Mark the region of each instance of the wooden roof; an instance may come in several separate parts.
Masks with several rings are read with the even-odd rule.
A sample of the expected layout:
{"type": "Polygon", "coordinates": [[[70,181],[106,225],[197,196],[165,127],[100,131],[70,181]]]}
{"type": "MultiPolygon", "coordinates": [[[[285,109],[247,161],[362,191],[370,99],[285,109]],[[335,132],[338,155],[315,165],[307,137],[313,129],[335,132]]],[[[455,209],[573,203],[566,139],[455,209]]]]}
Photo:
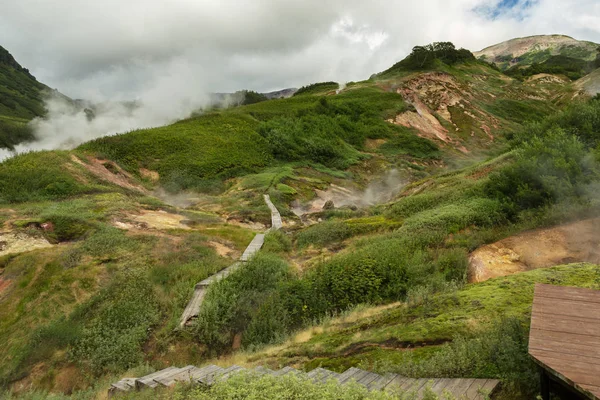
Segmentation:
{"type": "Polygon", "coordinates": [[[591,399],[600,399],[600,291],[585,289],[541,284],[537,284],[535,290],[531,321],[531,328],[529,342],[529,353],[539,365],[547,371],[554,379],[562,381],[591,399]]]}

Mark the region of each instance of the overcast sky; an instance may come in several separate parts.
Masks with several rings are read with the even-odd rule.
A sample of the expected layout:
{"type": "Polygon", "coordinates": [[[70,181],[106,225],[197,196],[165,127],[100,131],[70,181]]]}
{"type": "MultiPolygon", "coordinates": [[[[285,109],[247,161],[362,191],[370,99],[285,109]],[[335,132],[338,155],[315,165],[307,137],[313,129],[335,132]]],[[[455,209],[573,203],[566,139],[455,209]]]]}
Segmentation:
{"type": "Polygon", "coordinates": [[[510,38],[538,34],[563,33],[579,39],[600,42],[600,1],[594,0],[302,0],[4,0],[0,17],[0,44],[6,48],[41,81],[74,98],[86,98],[94,100],[140,98],[151,92],[175,96],[183,92],[233,91],[244,88],[262,91],[301,86],[308,83],[327,80],[344,81],[365,79],[406,56],[413,46],[436,41],[450,41],[474,51],[510,38]]]}

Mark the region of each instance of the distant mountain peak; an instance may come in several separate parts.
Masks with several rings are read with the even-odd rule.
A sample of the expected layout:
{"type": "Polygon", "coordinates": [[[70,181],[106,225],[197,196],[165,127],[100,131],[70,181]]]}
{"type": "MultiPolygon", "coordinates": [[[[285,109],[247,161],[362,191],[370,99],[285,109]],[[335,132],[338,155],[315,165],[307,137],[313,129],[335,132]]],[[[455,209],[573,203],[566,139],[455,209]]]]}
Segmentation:
{"type": "Polygon", "coordinates": [[[526,66],[535,63],[541,63],[553,56],[561,55],[586,61],[592,61],[596,58],[600,44],[587,41],[578,40],[566,35],[556,34],[549,35],[538,35],[512,39],[487,47],[480,51],[474,53],[475,57],[494,63],[502,69],[507,69],[513,66],[518,65],[526,66]]]}

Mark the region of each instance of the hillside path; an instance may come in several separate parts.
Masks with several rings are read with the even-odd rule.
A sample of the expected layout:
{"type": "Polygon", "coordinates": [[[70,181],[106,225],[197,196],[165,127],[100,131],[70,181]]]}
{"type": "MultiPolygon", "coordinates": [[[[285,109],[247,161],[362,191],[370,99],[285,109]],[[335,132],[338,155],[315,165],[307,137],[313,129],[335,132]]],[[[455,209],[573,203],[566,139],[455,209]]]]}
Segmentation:
{"type": "MultiPolygon", "coordinates": [[[[231,273],[236,270],[253,257],[263,246],[265,237],[265,233],[261,233],[256,235],[247,247],[238,262],[237,262],[202,281],[196,284],[193,294],[180,319],[179,328],[184,328],[191,320],[199,315],[200,308],[208,288],[211,284],[225,278],[231,273]]],[[[265,194],[264,200],[271,212],[272,227],[268,230],[277,230],[283,227],[281,215],[275,206],[271,201],[269,195],[265,194]]]]}

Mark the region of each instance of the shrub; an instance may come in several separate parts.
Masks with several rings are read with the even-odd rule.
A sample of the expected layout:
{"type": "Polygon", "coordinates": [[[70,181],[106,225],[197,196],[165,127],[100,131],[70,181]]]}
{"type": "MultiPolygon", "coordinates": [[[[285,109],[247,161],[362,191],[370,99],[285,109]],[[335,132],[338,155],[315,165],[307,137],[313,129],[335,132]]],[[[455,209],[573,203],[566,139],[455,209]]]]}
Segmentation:
{"type": "Polygon", "coordinates": [[[523,210],[541,207],[552,203],[580,197],[585,193],[584,186],[598,178],[597,168],[586,151],[584,146],[577,136],[568,134],[564,130],[555,127],[546,132],[544,136],[537,136],[524,143],[519,151],[516,163],[492,175],[485,189],[489,197],[502,199],[511,211],[513,215],[523,210]]]}
{"type": "MultiPolygon", "coordinates": [[[[357,384],[350,384],[342,386],[333,380],[326,383],[316,382],[289,374],[281,377],[275,377],[268,375],[258,378],[250,374],[240,373],[223,382],[220,382],[208,389],[196,389],[189,393],[187,398],[191,400],[205,400],[253,399],[258,398],[266,400],[284,399],[311,400],[344,400],[348,399],[359,400],[375,400],[402,399],[403,396],[379,391],[369,391],[364,387],[357,384]]],[[[436,396],[427,399],[435,400],[436,396]]]]}
{"type": "Polygon", "coordinates": [[[340,221],[324,221],[324,222],[314,225],[299,232],[297,236],[297,245],[301,248],[313,245],[320,247],[336,242],[340,242],[352,236],[352,231],[346,222],[340,221]]]}
{"type": "Polygon", "coordinates": [[[528,354],[528,328],[525,322],[513,317],[508,317],[497,322],[492,328],[480,333],[475,337],[461,335],[456,338],[430,357],[423,360],[413,359],[408,354],[408,360],[397,365],[384,368],[404,375],[425,377],[434,376],[459,378],[466,376],[501,379],[504,386],[505,393],[528,395],[532,398],[537,394],[539,386],[538,371],[535,364],[528,354]]]}
{"type": "Polygon", "coordinates": [[[274,231],[270,231],[265,237],[265,241],[263,246],[262,251],[267,252],[275,253],[277,254],[282,253],[286,253],[292,250],[292,246],[291,239],[283,232],[279,230],[274,231]]]}
{"type": "Polygon", "coordinates": [[[76,322],[85,315],[86,322],[81,335],[72,348],[71,359],[90,369],[93,373],[98,375],[107,372],[120,372],[139,364],[143,358],[142,344],[147,339],[150,329],[159,319],[158,303],[151,284],[144,274],[134,269],[123,273],[113,283],[85,305],[72,316],[76,322]]]}
{"type": "MultiPolygon", "coordinates": [[[[212,284],[208,289],[197,320],[193,329],[195,336],[203,343],[207,345],[211,352],[222,351],[230,347],[236,334],[243,333],[250,324],[258,309],[268,300],[270,296],[281,283],[291,278],[289,266],[279,258],[271,254],[259,254],[230,275],[225,279],[212,284]]],[[[266,337],[270,337],[269,333],[261,333],[258,328],[259,324],[255,323],[250,339],[261,340],[266,337]]],[[[285,319],[280,317],[280,325],[285,326],[285,319]]],[[[256,344],[244,339],[244,345],[256,344]]],[[[262,324],[271,328],[271,324],[262,324]]]]}

